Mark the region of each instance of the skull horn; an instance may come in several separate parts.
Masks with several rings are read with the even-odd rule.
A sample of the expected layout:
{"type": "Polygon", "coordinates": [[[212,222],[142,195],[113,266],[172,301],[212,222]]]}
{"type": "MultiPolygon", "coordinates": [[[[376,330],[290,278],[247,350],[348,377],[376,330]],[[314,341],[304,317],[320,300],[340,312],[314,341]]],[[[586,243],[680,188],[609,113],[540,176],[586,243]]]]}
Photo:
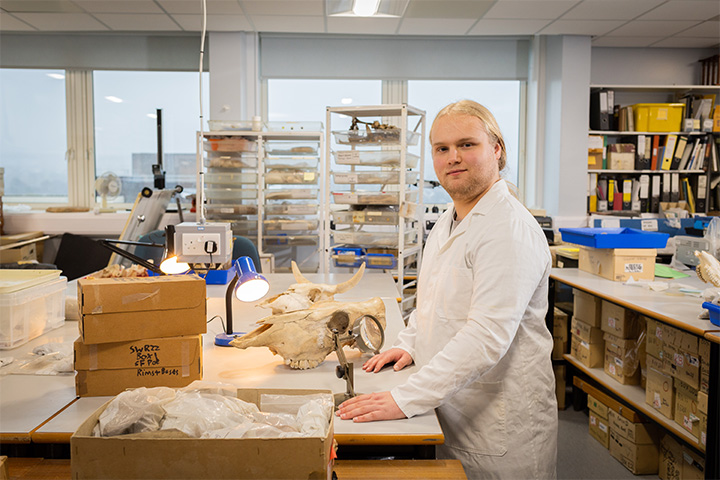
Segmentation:
{"type": "Polygon", "coordinates": [[[291,261],[291,266],[294,277],[297,283],[301,284],[304,283],[312,283],[302,275],[295,261],[291,261]]]}
{"type": "Polygon", "coordinates": [[[347,281],[337,285],[335,292],[337,294],[343,293],[349,290],[357,285],[362,277],[365,269],[365,263],[362,263],[360,267],[356,273],[347,281]]]}

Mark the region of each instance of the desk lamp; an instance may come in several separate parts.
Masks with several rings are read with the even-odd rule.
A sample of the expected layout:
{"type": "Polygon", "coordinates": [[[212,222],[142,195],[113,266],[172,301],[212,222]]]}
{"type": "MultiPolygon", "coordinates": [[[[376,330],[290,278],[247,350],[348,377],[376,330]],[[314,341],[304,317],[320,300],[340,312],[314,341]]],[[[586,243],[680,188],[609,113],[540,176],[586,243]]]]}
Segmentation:
{"type": "Polygon", "coordinates": [[[175,252],[175,229],[174,225],[167,225],[165,228],[165,233],[166,241],[164,254],[163,258],[164,258],[160,265],[160,269],[167,274],[179,274],[184,273],[190,270],[189,264],[181,262],[178,262],[178,258],[175,252]]]}
{"type": "Polygon", "coordinates": [[[100,241],[103,246],[123,257],[128,259],[137,264],[142,266],[158,275],[173,274],[181,274],[190,270],[190,266],[186,263],[177,263],[177,257],[174,253],[174,237],[175,229],[173,225],[166,225],[165,230],[166,241],[165,245],[161,244],[144,242],[108,239],[104,239],[100,241]],[[164,249],[163,259],[159,266],[125,250],[113,244],[155,247],[164,249]]]}
{"type": "Polygon", "coordinates": [[[165,273],[158,266],[123,249],[114,244],[156,247],[165,248],[165,246],[161,244],[150,243],[131,241],[112,239],[102,239],[100,241],[101,245],[115,253],[159,275],[164,275],[165,273]]]}
{"type": "Polygon", "coordinates": [[[345,312],[339,311],[334,313],[328,323],[328,328],[333,332],[333,341],[339,364],[336,368],[336,377],[346,379],[346,392],[334,394],[335,409],[343,402],[357,395],[354,389],[354,377],[353,364],[348,362],[344,354],[341,344],[350,341],[354,341],[359,350],[364,353],[378,354],[384,343],[384,330],[378,319],[371,315],[364,315],[356,320],[352,329],[344,336],[340,336],[340,331],[346,331],[349,324],[349,315],[345,312]]]}
{"type": "Polygon", "coordinates": [[[269,289],[269,283],[262,275],[258,274],[251,258],[247,256],[243,256],[238,258],[232,265],[233,277],[228,286],[226,293],[226,332],[216,335],[215,344],[219,346],[229,346],[230,342],[243,333],[241,332],[233,332],[232,307],[232,303],[233,293],[240,300],[244,302],[253,302],[261,298],[266,295],[269,289]]]}

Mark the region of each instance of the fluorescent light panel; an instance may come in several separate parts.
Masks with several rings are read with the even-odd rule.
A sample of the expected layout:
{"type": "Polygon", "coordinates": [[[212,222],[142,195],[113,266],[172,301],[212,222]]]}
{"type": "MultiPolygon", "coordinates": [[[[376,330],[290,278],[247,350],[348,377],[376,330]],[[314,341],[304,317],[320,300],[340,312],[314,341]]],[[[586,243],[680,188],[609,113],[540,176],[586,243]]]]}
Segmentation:
{"type": "Polygon", "coordinates": [[[378,17],[399,17],[403,15],[408,5],[409,0],[326,0],[326,11],[329,16],[348,17],[363,17],[367,16],[378,17]],[[366,13],[370,11],[375,13],[366,13]]]}

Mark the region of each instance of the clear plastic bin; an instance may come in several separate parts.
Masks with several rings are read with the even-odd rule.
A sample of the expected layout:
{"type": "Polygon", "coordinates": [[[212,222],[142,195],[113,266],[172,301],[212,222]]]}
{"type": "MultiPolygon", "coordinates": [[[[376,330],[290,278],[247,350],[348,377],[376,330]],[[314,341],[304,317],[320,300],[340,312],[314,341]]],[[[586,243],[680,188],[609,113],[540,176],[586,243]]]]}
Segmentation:
{"type": "Polygon", "coordinates": [[[251,120],[236,121],[226,120],[208,120],[208,126],[211,131],[252,131],[253,123],[251,120]]]}
{"type": "MultiPolygon", "coordinates": [[[[356,165],[379,166],[400,166],[401,160],[401,151],[397,150],[367,151],[348,150],[346,151],[331,151],[336,163],[342,165],[356,165]]],[[[419,162],[419,156],[411,153],[405,153],[406,168],[416,168],[419,162]]]]}
{"type": "Polygon", "coordinates": [[[377,269],[393,269],[397,267],[397,258],[394,254],[374,253],[368,253],[365,257],[366,268],[377,269]]]}
{"type": "Polygon", "coordinates": [[[317,184],[318,178],[317,172],[303,172],[291,170],[270,170],[265,175],[265,180],[266,184],[317,184]]]}
{"type": "MultiPolygon", "coordinates": [[[[361,191],[354,192],[332,192],[333,198],[335,204],[351,204],[374,205],[398,205],[400,196],[399,192],[373,191],[375,192],[361,191]]],[[[417,196],[417,192],[406,192],[406,201],[413,201],[417,196]]]]}
{"type": "Polygon", "coordinates": [[[216,204],[207,204],[206,208],[207,214],[218,215],[255,215],[258,213],[258,209],[256,205],[250,205],[216,204]]]}
{"type": "Polygon", "coordinates": [[[303,122],[273,121],[267,123],[268,131],[297,131],[320,132],[323,130],[323,122],[313,122],[311,121],[303,122]]]}
{"type": "Polygon", "coordinates": [[[297,203],[282,203],[274,204],[266,204],[265,209],[265,214],[270,215],[313,215],[319,213],[319,204],[297,203]]]}
{"type": "Polygon", "coordinates": [[[256,173],[244,172],[246,173],[239,173],[236,172],[232,173],[205,173],[205,183],[209,185],[226,186],[238,186],[246,184],[257,184],[258,177],[256,173]]]}
{"type": "Polygon", "coordinates": [[[253,152],[257,151],[257,141],[237,136],[232,136],[230,137],[216,137],[206,138],[203,143],[205,151],[230,152],[253,152]]]}
{"type": "Polygon", "coordinates": [[[257,154],[248,153],[230,152],[208,152],[205,162],[205,166],[209,169],[214,169],[218,171],[227,171],[229,172],[239,168],[257,168],[258,162],[257,154]]]}
{"type": "MultiPolygon", "coordinates": [[[[397,128],[391,128],[383,130],[370,130],[364,129],[352,130],[332,131],[338,144],[353,145],[359,144],[366,145],[372,145],[399,144],[401,130],[397,128]]],[[[417,145],[420,137],[419,133],[411,131],[406,132],[407,145],[417,145]]]]}
{"type": "MultiPolygon", "coordinates": [[[[333,231],[333,240],[337,243],[356,245],[368,245],[390,247],[398,247],[398,240],[399,236],[397,232],[368,232],[346,231],[333,231]]],[[[406,245],[413,243],[416,237],[416,232],[412,230],[405,232],[404,239],[406,245]]]]}
{"type": "MultiPolygon", "coordinates": [[[[333,172],[332,174],[336,184],[396,184],[400,182],[400,171],[360,171],[358,172],[333,172]]],[[[417,181],[418,176],[418,172],[412,172],[408,171],[406,174],[406,183],[413,184],[417,181]]]]}
{"type": "Polygon", "coordinates": [[[313,246],[318,245],[318,235],[265,235],[263,238],[266,245],[275,246],[313,246]]]}
{"type": "Polygon", "coordinates": [[[288,169],[295,169],[312,170],[317,169],[319,162],[319,158],[316,156],[303,156],[295,155],[289,156],[267,156],[265,159],[265,166],[269,168],[288,169]]]}
{"type": "Polygon", "coordinates": [[[286,189],[267,189],[265,192],[265,200],[301,199],[317,199],[319,194],[318,189],[311,188],[295,189],[288,188],[286,189]]]}
{"type": "Polygon", "coordinates": [[[398,225],[400,218],[398,212],[366,209],[365,210],[351,211],[336,211],[332,212],[333,221],[337,224],[366,224],[389,225],[398,225]]]}
{"type": "Polygon", "coordinates": [[[210,187],[205,189],[205,195],[208,200],[236,201],[246,199],[252,199],[257,198],[258,189],[248,188],[216,188],[210,187]]]}
{"type": "Polygon", "coordinates": [[[279,230],[286,231],[290,230],[295,231],[299,230],[308,231],[316,230],[318,226],[318,220],[292,219],[274,219],[270,220],[264,220],[264,224],[267,231],[277,231],[279,230]]]}
{"type": "Polygon", "coordinates": [[[266,153],[273,155],[291,155],[295,156],[300,155],[317,155],[318,151],[318,142],[296,142],[274,141],[267,141],[265,145],[266,153]]]}
{"type": "Polygon", "coordinates": [[[59,277],[53,280],[10,293],[0,293],[0,349],[10,349],[23,344],[51,330],[62,326],[65,320],[65,301],[67,282],[66,277],[59,277]]]}

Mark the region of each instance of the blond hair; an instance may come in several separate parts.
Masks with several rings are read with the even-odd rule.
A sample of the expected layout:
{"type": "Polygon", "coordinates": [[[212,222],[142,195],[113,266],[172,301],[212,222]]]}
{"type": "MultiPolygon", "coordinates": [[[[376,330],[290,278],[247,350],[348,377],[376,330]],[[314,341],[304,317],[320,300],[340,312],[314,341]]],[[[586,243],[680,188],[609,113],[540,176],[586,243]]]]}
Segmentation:
{"type": "Polygon", "coordinates": [[[501,152],[498,162],[499,172],[505,168],[507,160],[506,147],[502,134],[495,118],[491,112],[484,106],[471,100],[462,100],[446,106],[437,114],[430,129],[430,140],[432,143],[432,129],[439,118],[447,115],[456,114],[460,114],[469,115],[477,118],[482,122],[489,137],[492,142],[500,146],[501,152]]]}

